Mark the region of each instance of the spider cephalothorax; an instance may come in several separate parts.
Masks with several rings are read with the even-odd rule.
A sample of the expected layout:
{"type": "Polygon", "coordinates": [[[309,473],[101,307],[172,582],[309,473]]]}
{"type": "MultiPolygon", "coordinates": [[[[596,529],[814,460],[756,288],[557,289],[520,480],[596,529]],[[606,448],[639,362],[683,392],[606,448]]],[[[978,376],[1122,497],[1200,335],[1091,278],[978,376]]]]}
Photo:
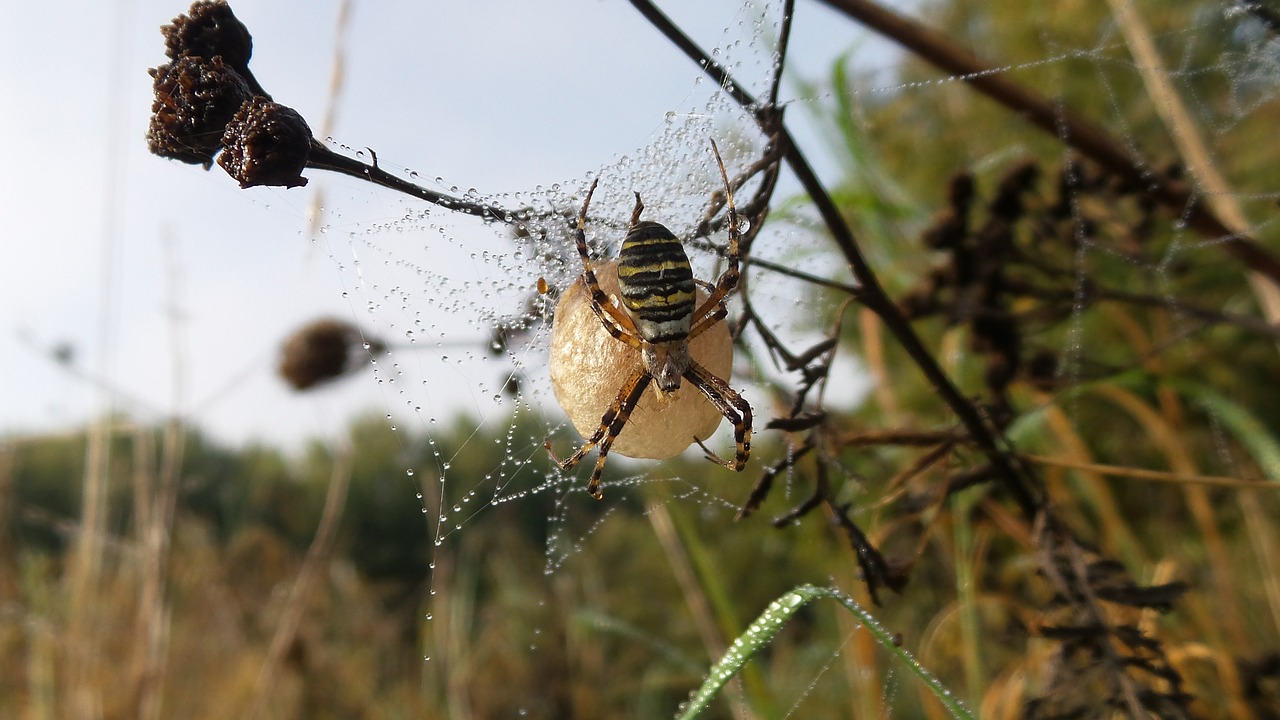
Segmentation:
{"type": "Polygon", "coordinates": [[[613,339],[640,352],[640,359],[603,415],[596,430],[573,456],[555,462],[564,470],[572,469],[595,446],[600,452],[587,489],[598,500],[602,495],[598,486],[609,450],[651,382],[661,394],[673,393],[688,379],[735,427],[736,454],[732,460],[722,460],[694,438],[712,461],[741,472],[750,453],[751,406],[722,379],[701,366],[690,353],[689,342],[728,316],[724,300],[736,288],[739,278],[740,233],[731,187],[715,142],[711,145],[726,189],[729,243],[726,254],[726,269],[714,285],[696,280],[681,241],[662,224],[639,219],[644,206],[638,193],[627,233],[616,262],[621,306],[615,305],[599,284],[589,258],[585,232],[587,211],[597,183],[591,185],[579,215],[575,238],[584,269],[581,280],[590,294],[590,307],[613,339]],[[708,290],[707,298],[698,304],[698,285],[708,290]]]}

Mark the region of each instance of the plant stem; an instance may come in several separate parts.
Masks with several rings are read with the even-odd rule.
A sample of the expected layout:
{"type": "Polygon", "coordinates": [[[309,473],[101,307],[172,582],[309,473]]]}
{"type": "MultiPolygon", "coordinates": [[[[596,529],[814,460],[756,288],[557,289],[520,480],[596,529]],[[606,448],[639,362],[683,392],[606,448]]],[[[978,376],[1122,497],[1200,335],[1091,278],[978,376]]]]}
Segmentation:
{"type": "Polygon", "coordinates": [[[377,165],[376,156],[370,149],[373,162],[369,164],[341,155],[329,149],[313,138],[307,167],[330,171],[369,181],[375,184],[421,199],[449,210],[480,217],[488,221],[497,221],[513,225],[518,221],[517,213],[497,206],[479,203],[436,192],[402,179],[383,170],[377,165]]]}

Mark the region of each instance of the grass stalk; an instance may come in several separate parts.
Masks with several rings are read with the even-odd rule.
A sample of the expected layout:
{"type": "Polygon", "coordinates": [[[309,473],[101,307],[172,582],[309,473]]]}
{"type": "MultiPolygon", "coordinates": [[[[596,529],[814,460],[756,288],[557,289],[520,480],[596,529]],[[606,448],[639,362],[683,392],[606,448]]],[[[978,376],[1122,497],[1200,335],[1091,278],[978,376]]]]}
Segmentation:
{"type": "Polygon", "coordinates": [[[971,515],[976,502],[988,491],[984,488],[976,487],[954,495],[952,501],[953,532],[955,545],[955,571],[962,640],[962,652],[967,694],[971,702],[981,699],[984,675],[981,649],[981,626],[977,602],[976,558],[973,526],[971,515]]]}
{"type": "MultiPolygon", "coordinates": [[[[1239,590],[1231,571],[1230,555],[1207,490],[1203,485],[1182,485],[1187,507],[1204,541],[1214,587],[1215,602],[1221,603],[1222,627],[1235,647],[1244,648],[1251,644],[1252,638],[1240,622],[1239,590]]],[[[1144,435],[1152,445],[1163,454],[1173,471],[1185,475],[1198,475],[1194,458],[1186,447],[1182,435],[1161,412],[1133,393],[1116,385],[1103,384],[1095,388],[1097,394],[1120,407],[1142,427],[1144,435]]]]}
{"type": "Polygon", "coordinates": [[[67,654],[65,691],[63,712],[65,717],[81,720],[95,720],[100,717],[102,700],[97,681],[100,636],[98,630],[97,611],[105,549],[106,489],[110,458],[110,438],[114,422],[110,416],[103,416],[91,425],[87,438],[85,467],[82,483],[81,511],[67,584],[67,614],[65,642],[62,646],[67,654]]]}
{"type": "Polygon", "coordinates": [[[318,527],[290,593],[264,662],[260,670],[245,718],[253,720],[261,716],[274,685],[276,675],[284,658],[295,640],[307,599],[315,581],[328,558],[344,507],[352,473],[354,450],[348,442],[338,449],[324,505],[318,527]]]}
{"type": "MultiPolygon", "coordinates": [[[[689,557],[688,551],[666,506],[651,500],[646,505],[646,515],[662,548],[686,602],[701,640],[710,657],[720,656],[725,652],[726,644],[722,637],[706,590],[689,557]]],[[[755,716],[742,697],[742,692],[734,692],[726,696],[735,719],[746,720],[755,716]]]]}
{"type": "Polygon", "coordinates": [[[22,592],[16,539],[13,523],[13,509],[15,505],[15,494],[13,490],[13,480],[17,451],[14,442],[0,442],[0,606],[19,602],[22,592]]]}
{"type": "MultiPolygon", "coordinates": [[[[171,418],[164,427],[162,465],[154,487],[144,479],[135,482],[135,492],[146,492],[151,501],[135,499],[135,506],[147,506],[140,529],[142,567],[138,611],[138,649],[135,654],[134,684],[137,701],[137,717],[143,720],[153,720],[160,717],[169,616],[169,606],[165,597],[166,573],[171,543],[171,532],[177,497],[178,479],[185,447],[185,427],[179,419],[171,418]]],[[[151,442],[138,443],[149,451],[146,458],[139,456],[136,462],[149,464],[135,468],[135,475],[140,476],[144,467],[149,467],[151,442]]],[[[150,429],[140,431],[137,435],[150,437],[150,429]]]]}
{"type": "Polygon", "coordinates": [[[729,681],[739,672],[753,656],[767,646],[797,612],[812,601],[823,598],[833,599],[846,608],[872,635],[878,644],[893,655],[914,675],[925,684],[932,694],[954,718],[973,720],[974,716],[935,676],[921,665],[911,654],[896,643],[893,636],[875,617],[852,598],[838,589],[801,585],[772,602],[760,616],[735,640],[719,662],[711,668],[707,678],[678,715],[682,720],[691,720],[700,716],[729,681]]]}

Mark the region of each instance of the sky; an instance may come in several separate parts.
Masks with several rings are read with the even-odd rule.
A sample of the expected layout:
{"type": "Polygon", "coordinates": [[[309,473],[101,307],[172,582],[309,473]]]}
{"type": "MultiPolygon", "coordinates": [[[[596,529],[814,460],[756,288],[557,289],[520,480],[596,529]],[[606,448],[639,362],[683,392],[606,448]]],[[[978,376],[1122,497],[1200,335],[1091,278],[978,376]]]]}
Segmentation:
{"type": "MultiPolygon", "coordinates": [[[[318,237],[310,213],[319,196],[325,232],[378,227],[411,213],[414,202],[358,181],[309,171],[306,189],[240,188],[216,166],[210,171],[150,156],[145,141],[152,91],[147,69],[165,62],[160,26],[188,8],[184,1],[0,3],[0,135],[5,141],[6,172],[0,174],[0,232],[6,255],[0,301],[0,438],[75,427],[104,412],[120,411],[147,423],[177,412],[222,441],[288,443],[334,435],[358,412],[394,413],[400,402],[367,376],[348,378],[319,392],[297,395],[275,377],[281,340],[301,324],[325,314],[377,327],[378,315],[352,299],[350,257],[318,237]]],[[[374,148],[384,168],[412,168],[419,176],[488,192],[525,191],[584,176],[653,138],[665,114],[686,108],[700,74],[622,0],[352,2],[340,55],[337,41],[339,1],[236,0],[231,6],[254,36],[253,73],[277,100],[300,111],[318,135],[327,109],[333,107],[332,139],[353,149],[374,148]],[[344,72],[336,97],[331,72],[339,55],[344,72]]],[[[852,47],[868,48],[864,31],[822,6],[801,0],[795,22],[791,67],[810,79],[823,78],[834,57],[852,47]]],[[[738,3],[665,2],[666,8],[703,46],[715,46],[742,16],[738,3]]],[[[458,382],[439,382],[430,399],[440,417],[475,410],[492,389],[457,362],[458,382]]],[[[475,320],[441,314],[431,319],[443,337],[476,338],[475,320]]],[[[465,230],[460,241],[428,262],[445,268],[467,262],[465,230]]],[[[479,247],[493,238],[481,229],[474,240],[479,247]]],[[[394,243],[394,232],[375,239],[394,243]]]]}

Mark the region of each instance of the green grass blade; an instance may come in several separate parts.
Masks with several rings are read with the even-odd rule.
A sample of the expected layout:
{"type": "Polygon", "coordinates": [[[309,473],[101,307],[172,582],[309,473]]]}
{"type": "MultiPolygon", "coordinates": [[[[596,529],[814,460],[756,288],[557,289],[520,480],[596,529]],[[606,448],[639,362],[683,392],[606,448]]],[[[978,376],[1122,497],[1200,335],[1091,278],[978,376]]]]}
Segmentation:
{"type": "Polygon", "coordinates": [[[837,589],[804,585],[795,588],[774,601],[734,642],[723,658],[712,668],[707,678],[691,699],[681,710],[679,717],[683,720],[690,720],[699,716],[733,676],[737,674],[754,655],[771,641],[786,624],[802,607],[819,598],[830,598],[836,600],[856,616],[860,623],[869,630],[880,645],[899,658],[908,669],[924,682],[938,700],[954,717],[969,720],[975,718],[966,707],[908,652],[896,644],[890,632],[879,624],[878,620],[852,598],[837,589]]]}
{"type": "Polygon", "coordinates": [[[1175,380],[1169,383],[1185,396],[1193,400],[1215,416],[1246,449],[1257,463],[1266,478],[1274,482],[1280,482],[1280,441],[1257,416],[1241,405],[1208,386],[1185,380],[1175,380]]]}

